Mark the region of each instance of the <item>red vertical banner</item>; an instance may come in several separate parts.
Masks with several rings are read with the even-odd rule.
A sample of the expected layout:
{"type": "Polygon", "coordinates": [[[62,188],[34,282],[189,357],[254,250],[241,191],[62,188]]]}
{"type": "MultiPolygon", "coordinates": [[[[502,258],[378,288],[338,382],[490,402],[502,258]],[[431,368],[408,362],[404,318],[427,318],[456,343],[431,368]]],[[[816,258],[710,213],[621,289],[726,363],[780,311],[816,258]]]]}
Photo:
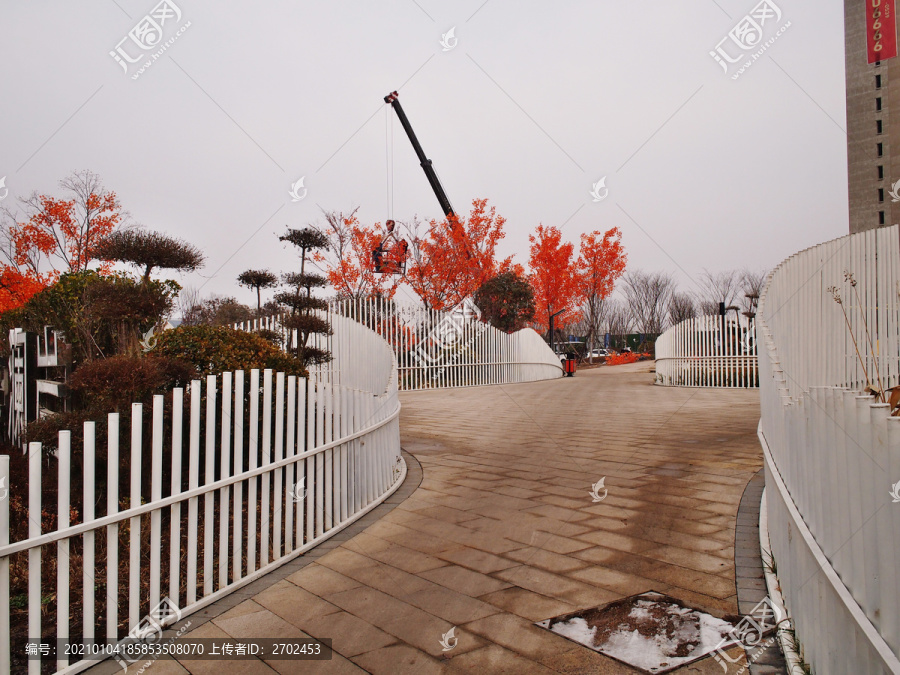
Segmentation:
{"type": "Polygon", "coordinates": [[[866,19],[868,64],[897,56],[897,41],[895,7],[895,0],[864,0],[867,14],[866,19]]]}

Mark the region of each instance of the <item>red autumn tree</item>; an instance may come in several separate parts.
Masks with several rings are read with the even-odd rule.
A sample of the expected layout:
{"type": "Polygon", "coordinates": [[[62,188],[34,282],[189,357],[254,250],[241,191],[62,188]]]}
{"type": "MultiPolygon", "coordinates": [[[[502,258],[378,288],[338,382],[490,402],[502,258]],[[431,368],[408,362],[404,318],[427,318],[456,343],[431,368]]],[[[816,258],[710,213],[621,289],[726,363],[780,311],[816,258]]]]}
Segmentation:
{"type": "Polygon", "coordinates": [[[580,254],[576,264],[576,283],[582,306],[582,317],[587,325],[589,348],[593,350],[594,342],[597,337],[604,312],[603,304],[613,291],[616,280],[624,274],[627,256],[621,242],[621,232],[615,227],[603,233],[597,231],[581,234],[580,254]]]}
{"type": "MultiPolygon", "coordinates": [[[[86,270],[91,263],[97,260],[96,247],[121,221],[120,205],[115,193],[105,191],[98,175],[86,170],[73,173],[59,183],[69,197],[60,199],[37,193],[22,201],[27,219],[21,223],[12,213],[6,212],[8,223],[3,227],[1,252],[6,259],[0,266],[0,311],[5,311],[22,305],[35,293],[53,283],[61,272],[76,272],[86,270]]],[[[113,263],[103,262],[98,266],[101,273],[108,272],[113,263]]]]}
{"type": "MultiPolygon", "coordinates": [[[[98,175],[86,170],[74,173],[59,183],[69,193],[70,199],[58,199],[44,195],[34,194],[25,202],[29,217],[25,223],[18,223],[13,233],[17,259],[20,264],[37,252],[45,257],[53,269],[74,272],[85,270],[96,258],[95,251],[98,244],[111,233],[121,220],[120,207],[116,194],[105,190],[98,175]]],[[[111,267],[111,263],[100,264],[101,271],[111,267]]]]}
{"type": "Polygon", "coordinates": [[[0,265],[0,313],[17,308],[25,304],[31,297],[51,284],[54,279],[49,274],[41,275],[27,269],[23,271],[11,265],[0,265]]]}
{"type": "Polygon", "coordinates": [[[431,220],[426,235],[419,237],[417,222],[410,229],[411,247],[405,280],[428,308],[449,309],[468,297],[472,297],[483,283],[501,273],[508,271],[522,272],[521,267],[513,264],[511,256],[500,260],[496,259],[496,247],[505,234],[503,230],[506,220],[496,213],[495,207],[487,208],[487,199],[477,199],[472,201],[472,208],[468,218],[454,217],[440,221],[431,220]]]}
{"type": "Polygon", "coordinates": [[[327,246],[313,253],[313,261],[324,270],[328,281],[340,297],[358,299],[376,296],[392,298],[402,280],[398,275],[376,273],[373,252],[387,234],[379,223],[371,227],[360,224],[355,214],[358,209],[354,209],[350,214],[345,216],[342,212],[324,212],[327,226],[322,229],[328,240],[327,246]]]}
{"type": "Polygon", "coordinates": [[[575,311],[578,305],[579,295],[575,262],[573,261],[574,245],[563,241],[558,227],[539,225],[534,234],[530,235],[529,280],[534,292],[535,315],[534,320],[536,324],[549,330],[549,317],[559,311],[564,310],[554,321],[555,327],[563,327],[577,318],[575,311]]]}

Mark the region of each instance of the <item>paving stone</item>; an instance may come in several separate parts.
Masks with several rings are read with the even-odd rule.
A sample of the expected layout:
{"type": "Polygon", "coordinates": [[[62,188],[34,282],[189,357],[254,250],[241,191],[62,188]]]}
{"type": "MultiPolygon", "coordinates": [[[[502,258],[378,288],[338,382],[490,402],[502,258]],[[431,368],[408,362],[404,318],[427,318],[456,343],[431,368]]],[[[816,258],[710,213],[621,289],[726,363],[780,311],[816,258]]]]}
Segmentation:
{"type": "MultiPolygon", "coordinates": [[[[182,675],[189,672],[177,661],[173,659],[159,659],[146,666],[147,661],[138,661],[131,668],[143,669],[143,673],[150,675],[182,675]]],[[[121,666],[116,665],[117,672],[122,672],[121,666]]]]}
{"type": "Polygon", "coordinates": [[[643,556],[711,574],[729,574],[733,569],[733,560],[710,555],[702,552],[671,546],[662,546],[640,552],[643,556]]]}
{"type": "Polygon", "coordinates": [[[415,606],[443,619],[455,625],[461,624],[498,613],[497,607],[469,596],[435,584],[432,588],[426,589],[407,596],[405,600],[415,606]]]}
{"type": "Polygon", "coordinates": [[[564,555],[543,549],[529,546],[518,550],[509,552],[505,554],[507,558],[526,564],[559,573],[566,573],[586,567],[588,563],[568,555],[564,555]]]}
{"type": "Polygon", "coordinates": [[[653,585],[659,585],[648,579],[611,569],[597,566],[590,567],[573,571],[569,576],[617,593],[623,596],[630,596],[652,590],[653,585]]]}
{"type": "MultiPolygon", "coordinates": [[[[516,566],[520,563],[514,559],[499,556],[472,548],[461,547],[443,552],[437,555],[444,560],[486,574],[516,566]]],[[[517,551],[514,550],[505,554],[508,556],[517,551]]]]}
{"type": "Polygon", "coordinates": [[[438,584],[465,594],[475,597],[508,587],[510,583],[455,565],[449,565],[444,567],[423,572],[421,576],[438,584]]]}
{"type": "Polygon", "coordinates": [[[300,638],[309,636],[296,626],[275,613],[266,609],[259,612],[255,612],[225,619],[217,618],[213,623],[217,627],[234,637],[255,638],[265,639],[270,638],[300,638]]]}
{"type": "Polygon", "coordinates": [[[308,621],[339,611],[338,607],[322,598],[285,580],[274,585],[253,598],[255,603],[276,614],[293,625],[300,626],[306,625],[308,621]]]}
{"type": "Polygon", "coordinates": [[[481,596],[478,599],[494,605],[509,613],[517,615],[535,622],[568,613],[577,609],[572,604],[518,587],[512,587],[481,596]]]}
{"type": "Polygon", "coordinates": [[[284,660],[271,660],[265,662],[275,671],[282,675],[307,675],[312,672],[316,675],[360,675],[368,672],[341,655],[333,653],[331,659],[318,661],[284,660]]]}
{"type": "Polygon", "coordinates": [[[466,630],[477,634],[488,641],[498,644],[527,658],[552,668],[555,657],[572,649],[572,643],[558,635],[537,627],[527,620],[507,614],[499,614],[464,625],[466,630]]]}
{"type": "Polygon", "coordinates": [[[451,664],[454,668],[467,673],[483,673],[517,675],[552,675],[558,672],[541,665],[499,645],[494,644],[457,656],[452,656],[451,664]]]}
{"type": "Polygon", "coordinates": [[[360,586],[360,583],[329,568],[316,563],[303,568],[286,578],[286,580],[304,589],[312,589],[321,596],[325,596],[360,586]]]}
{"type": "Polygon", "coordinates": [[[441,675],[453,672],[448,661],[442,661],[428,655],[408,645],[399,644],[366,653],[357,657],[353,661],[367,672],[373,675],[441,675]]]}
{"type": "Polygon", "coordinates": [[[306,631],[310,636],[322,639],[331,638],[333,650],[345,657],[351,657],[398,642],[396,638],[378,629],[369,623],[347,612],[339,611],[307,622],[306,631]]]}

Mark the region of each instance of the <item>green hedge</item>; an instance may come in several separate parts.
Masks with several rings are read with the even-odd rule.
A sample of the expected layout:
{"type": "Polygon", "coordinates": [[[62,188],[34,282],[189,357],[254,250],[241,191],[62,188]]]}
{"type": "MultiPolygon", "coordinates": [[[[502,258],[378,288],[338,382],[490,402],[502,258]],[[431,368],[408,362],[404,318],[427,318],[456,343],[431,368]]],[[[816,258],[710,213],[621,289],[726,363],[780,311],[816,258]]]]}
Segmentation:
{"type": "Polygon", "coordinates": [[[256,334],[223,327],[202,325],[198,326],[183,326],[161,333],[153,351],[157,355],[179,359],[192,364],[198,376],[215,375],[226,371],[270,368],[277,372],[306,377],[308,372],[300,360],[283,352],[269,341],[256,334]]]}

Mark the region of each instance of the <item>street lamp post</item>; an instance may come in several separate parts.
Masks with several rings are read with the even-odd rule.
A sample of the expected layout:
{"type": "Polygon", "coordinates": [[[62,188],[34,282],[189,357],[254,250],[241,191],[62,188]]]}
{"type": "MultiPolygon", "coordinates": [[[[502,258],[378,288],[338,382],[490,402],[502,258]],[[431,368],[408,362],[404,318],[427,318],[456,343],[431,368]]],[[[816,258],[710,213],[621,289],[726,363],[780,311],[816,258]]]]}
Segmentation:
{"type": "Polygon", "coordinates": [[[550,345],[555,354],[554,326],[554,321],[555,317],[563,313],[566,310],[564,309],[550,315],[549,321],[550,339],[550,345]]]}

